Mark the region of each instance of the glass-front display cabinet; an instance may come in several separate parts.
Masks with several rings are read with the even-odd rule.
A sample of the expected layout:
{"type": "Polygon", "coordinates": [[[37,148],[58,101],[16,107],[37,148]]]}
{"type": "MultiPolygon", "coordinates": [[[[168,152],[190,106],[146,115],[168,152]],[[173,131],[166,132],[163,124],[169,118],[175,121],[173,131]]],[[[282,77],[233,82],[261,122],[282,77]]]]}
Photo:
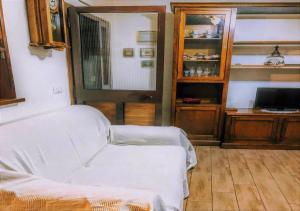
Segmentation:
{"type": "Polygon", "coordinates": [[[177,80],[213,80],[223,80],[224,78],[228,40],[230,21],[231,10],[214,10],[210,10],[186,11],[181,12],[180,17],[179,39],[178,62],[178,71],[177,80]]]}
{"type": "Polygon", "coordinates": [[[234,30],[234,22],[236,15],[236,8],[219,8],[209,7],[200,3],[191,4],[185,3],[172,3],[171,5],[175,14],[174,31],[173,85],[172,92],[172,123],[176,126],[185,130],[194,144],[199,144],[218,145],[220,142],[220,136],[222,128],[222,119],[226,105],[228,83],[234,30]]]}

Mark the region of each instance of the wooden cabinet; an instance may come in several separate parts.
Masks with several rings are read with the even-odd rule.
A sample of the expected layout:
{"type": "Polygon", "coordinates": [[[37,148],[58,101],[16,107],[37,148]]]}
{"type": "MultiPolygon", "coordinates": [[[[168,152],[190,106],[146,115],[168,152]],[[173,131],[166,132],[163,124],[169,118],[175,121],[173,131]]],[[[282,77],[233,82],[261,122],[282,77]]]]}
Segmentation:
{"type": "Polygon", "coordinates": [[[241,117],[237,116],[239,117],[232,117],[228,119],[228,123],[226,124],[229,124],[228,129],[229,130],[227,135],[226,138],[230,137],[231,142],[232,141],[238,142],[242,142],[261,143],[275,143],[276,141],[276,135],[278,124],[278,120],[271,117],[253,117],[249,116],[241,117]]]}
{"type": "Polygon", "coordinates": [[[250,109],[248,110],[241,109],[236,112],[226,112],[226,122],[224,139],[222,145],[223,147],[230,148],[266,148],[287,149],[300,148],[300,113],[286,114],[276,114],[266,113],[250,109]]]}
{"type": "Polygon", "coordinates": [[[300,145],[300,117],[292,117],[288,118],[284,118],[282,122],[281,135],[280,140],[278,140],[282,143],[292,145],[300,145]]]}
{"type": "Polygon", "coordinates": [[[218,126],[220,114],[220,110],[219,106],[200,106],[196,107],[182,106],[180,107],[176,107],[176,116],[175,125],[183,129],[189,134],[189,138],[195,141],[200,139],[205,141],[206,144],[210,144],[211,140],[216,140],[218,136],[218,126]]]}
{"type": "Polygon", "coordinates": [[[223,117],[226,103],[229,75],[229,69],[231,61],[231,53],[234,31],[234,24],[236,16],[236,8],[226,8],[202,7],[201,3],[186,7],[185,3],[170,3],[175,13],[173,67],[172,115],[172,121],[175,126],[182,128],[186,131],[194,144],[205,145],[219,145],[222,125],[222,121],[220,121],[223,117]]]}

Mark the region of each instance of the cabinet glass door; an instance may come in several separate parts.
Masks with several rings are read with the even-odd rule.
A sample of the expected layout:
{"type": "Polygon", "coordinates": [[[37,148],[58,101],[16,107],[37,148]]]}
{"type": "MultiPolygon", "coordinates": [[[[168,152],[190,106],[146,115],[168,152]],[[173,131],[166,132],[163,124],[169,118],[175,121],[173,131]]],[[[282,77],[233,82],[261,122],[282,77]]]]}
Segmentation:
{"type": "Polygon", "coordinates": [[[181,21],[182,19],[179,49],[179,60],[178,79],[189,80],[223,80],[225,67],[227,43],[229,30],[230,15],[230,11],[202,11],[182,13],[181,21]]]}

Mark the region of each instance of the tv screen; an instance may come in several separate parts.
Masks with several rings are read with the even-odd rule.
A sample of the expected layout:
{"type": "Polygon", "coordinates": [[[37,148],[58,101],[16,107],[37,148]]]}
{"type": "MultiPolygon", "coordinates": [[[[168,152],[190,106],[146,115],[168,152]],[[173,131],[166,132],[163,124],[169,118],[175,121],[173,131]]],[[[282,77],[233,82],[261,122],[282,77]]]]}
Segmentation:
{"type": "Polygon", "coordinates": [[[258,88],[257,90],[255,104],[255,108],[263,109],[280,110],[299,109],[300,107],[300,88],[258,88]]]}

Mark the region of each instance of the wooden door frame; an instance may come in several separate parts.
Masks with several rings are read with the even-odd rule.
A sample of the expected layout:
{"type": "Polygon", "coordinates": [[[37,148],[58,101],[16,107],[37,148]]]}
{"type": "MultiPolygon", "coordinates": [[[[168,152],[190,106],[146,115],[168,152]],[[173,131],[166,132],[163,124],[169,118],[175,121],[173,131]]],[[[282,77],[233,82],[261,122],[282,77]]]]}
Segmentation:
{"type": "MultiPolygon", "coordinates": [[[[156,121],[155,121],[157,125],[161,125],[162,121],[162,110],[163,88],[164,66],[164,55],[165,33],[165,20],[166,6],[101,6],[73,7],[67,3],[65,6],[67,12],[72,10],[77,13],[98,13],[96,12],[111,13],[158,13],[157,43],[156,41],[157,48],[156,59],[156,90],[152,91],[119,90],[102,90],[102,94],[100,98],[98,97],[96,92],[91,91],[85,96],[84,101],[95,102],[115,102],[117,105],[117,107],[122,107],[120,101],[127,102],[135,102],[154,103],[156,106],[156,121]],[[140,99],[145,95],[146,100],[140,99]]],[[[70,47],[66,52],[68,68],[69,82],[69,89],[71,100],[71,104],[79,103],[75,96],[78,95],[78,90],[76,90],[75,77],[74,78],[75,71],[79,69],[72,61],[72,52],[70,47]]],[[[66,39],[69,46],[74,49],[80,46],[71,46],[71,41],[70,36],[71,30],[69,27],[67,30],[67,37],[66,39]]],[[[70,20],[66,14],[66,20],[68,26],[70,27],[70,20]]],[[[123,109],[117,109],[121,111],[123,109]]]]}
{"type": "MultiPolygon", "coordinates": [[[[117,102],[121,100],[129,102],[139,102],[139,95],[152,96],[147,102],[152,103],[157,103],[162,102],[163,81],[164,69],[164,53],[165,31],[165,6],[141,6],[143,7],[135,6],[106,6],[104,7],[81,7],[71,8],[77,12],[75,13],[84,13],[82,12],[93,13],[99,12],[108,13],[141,13],[143,12],[148,13],[152,12],[158,14],[158,26],[157,49],[157,54],[156,91],[142,91],[120,90],[101,90],[106,93],[98,101],[107,101],[107,99],[114,102],[117,102]]],[[[72,58],[71,51],[67,51],[67,56],[69,71],[69,75],[72,75],[72,81],[70,81],[70,92],[72,100],[72,104],[76,102],[76,91],[74,81],[74,77],[73,73],[77,68],[72,66],[72,58]]],[[[88,101],[93,101],[97,98],[99,98],[97,93],[92,92],[84,99],[88,101]]],[[[70,45],[70,29],[69,32],[68,41],[70,45]]],[[[72,46],[73,49],[78,48],[78,46],[72,46]]],[[[70,8],[70,4],[68,7],[70,8]]],[[[71,20],[67,20],[70,22],[71,20]]]]}

